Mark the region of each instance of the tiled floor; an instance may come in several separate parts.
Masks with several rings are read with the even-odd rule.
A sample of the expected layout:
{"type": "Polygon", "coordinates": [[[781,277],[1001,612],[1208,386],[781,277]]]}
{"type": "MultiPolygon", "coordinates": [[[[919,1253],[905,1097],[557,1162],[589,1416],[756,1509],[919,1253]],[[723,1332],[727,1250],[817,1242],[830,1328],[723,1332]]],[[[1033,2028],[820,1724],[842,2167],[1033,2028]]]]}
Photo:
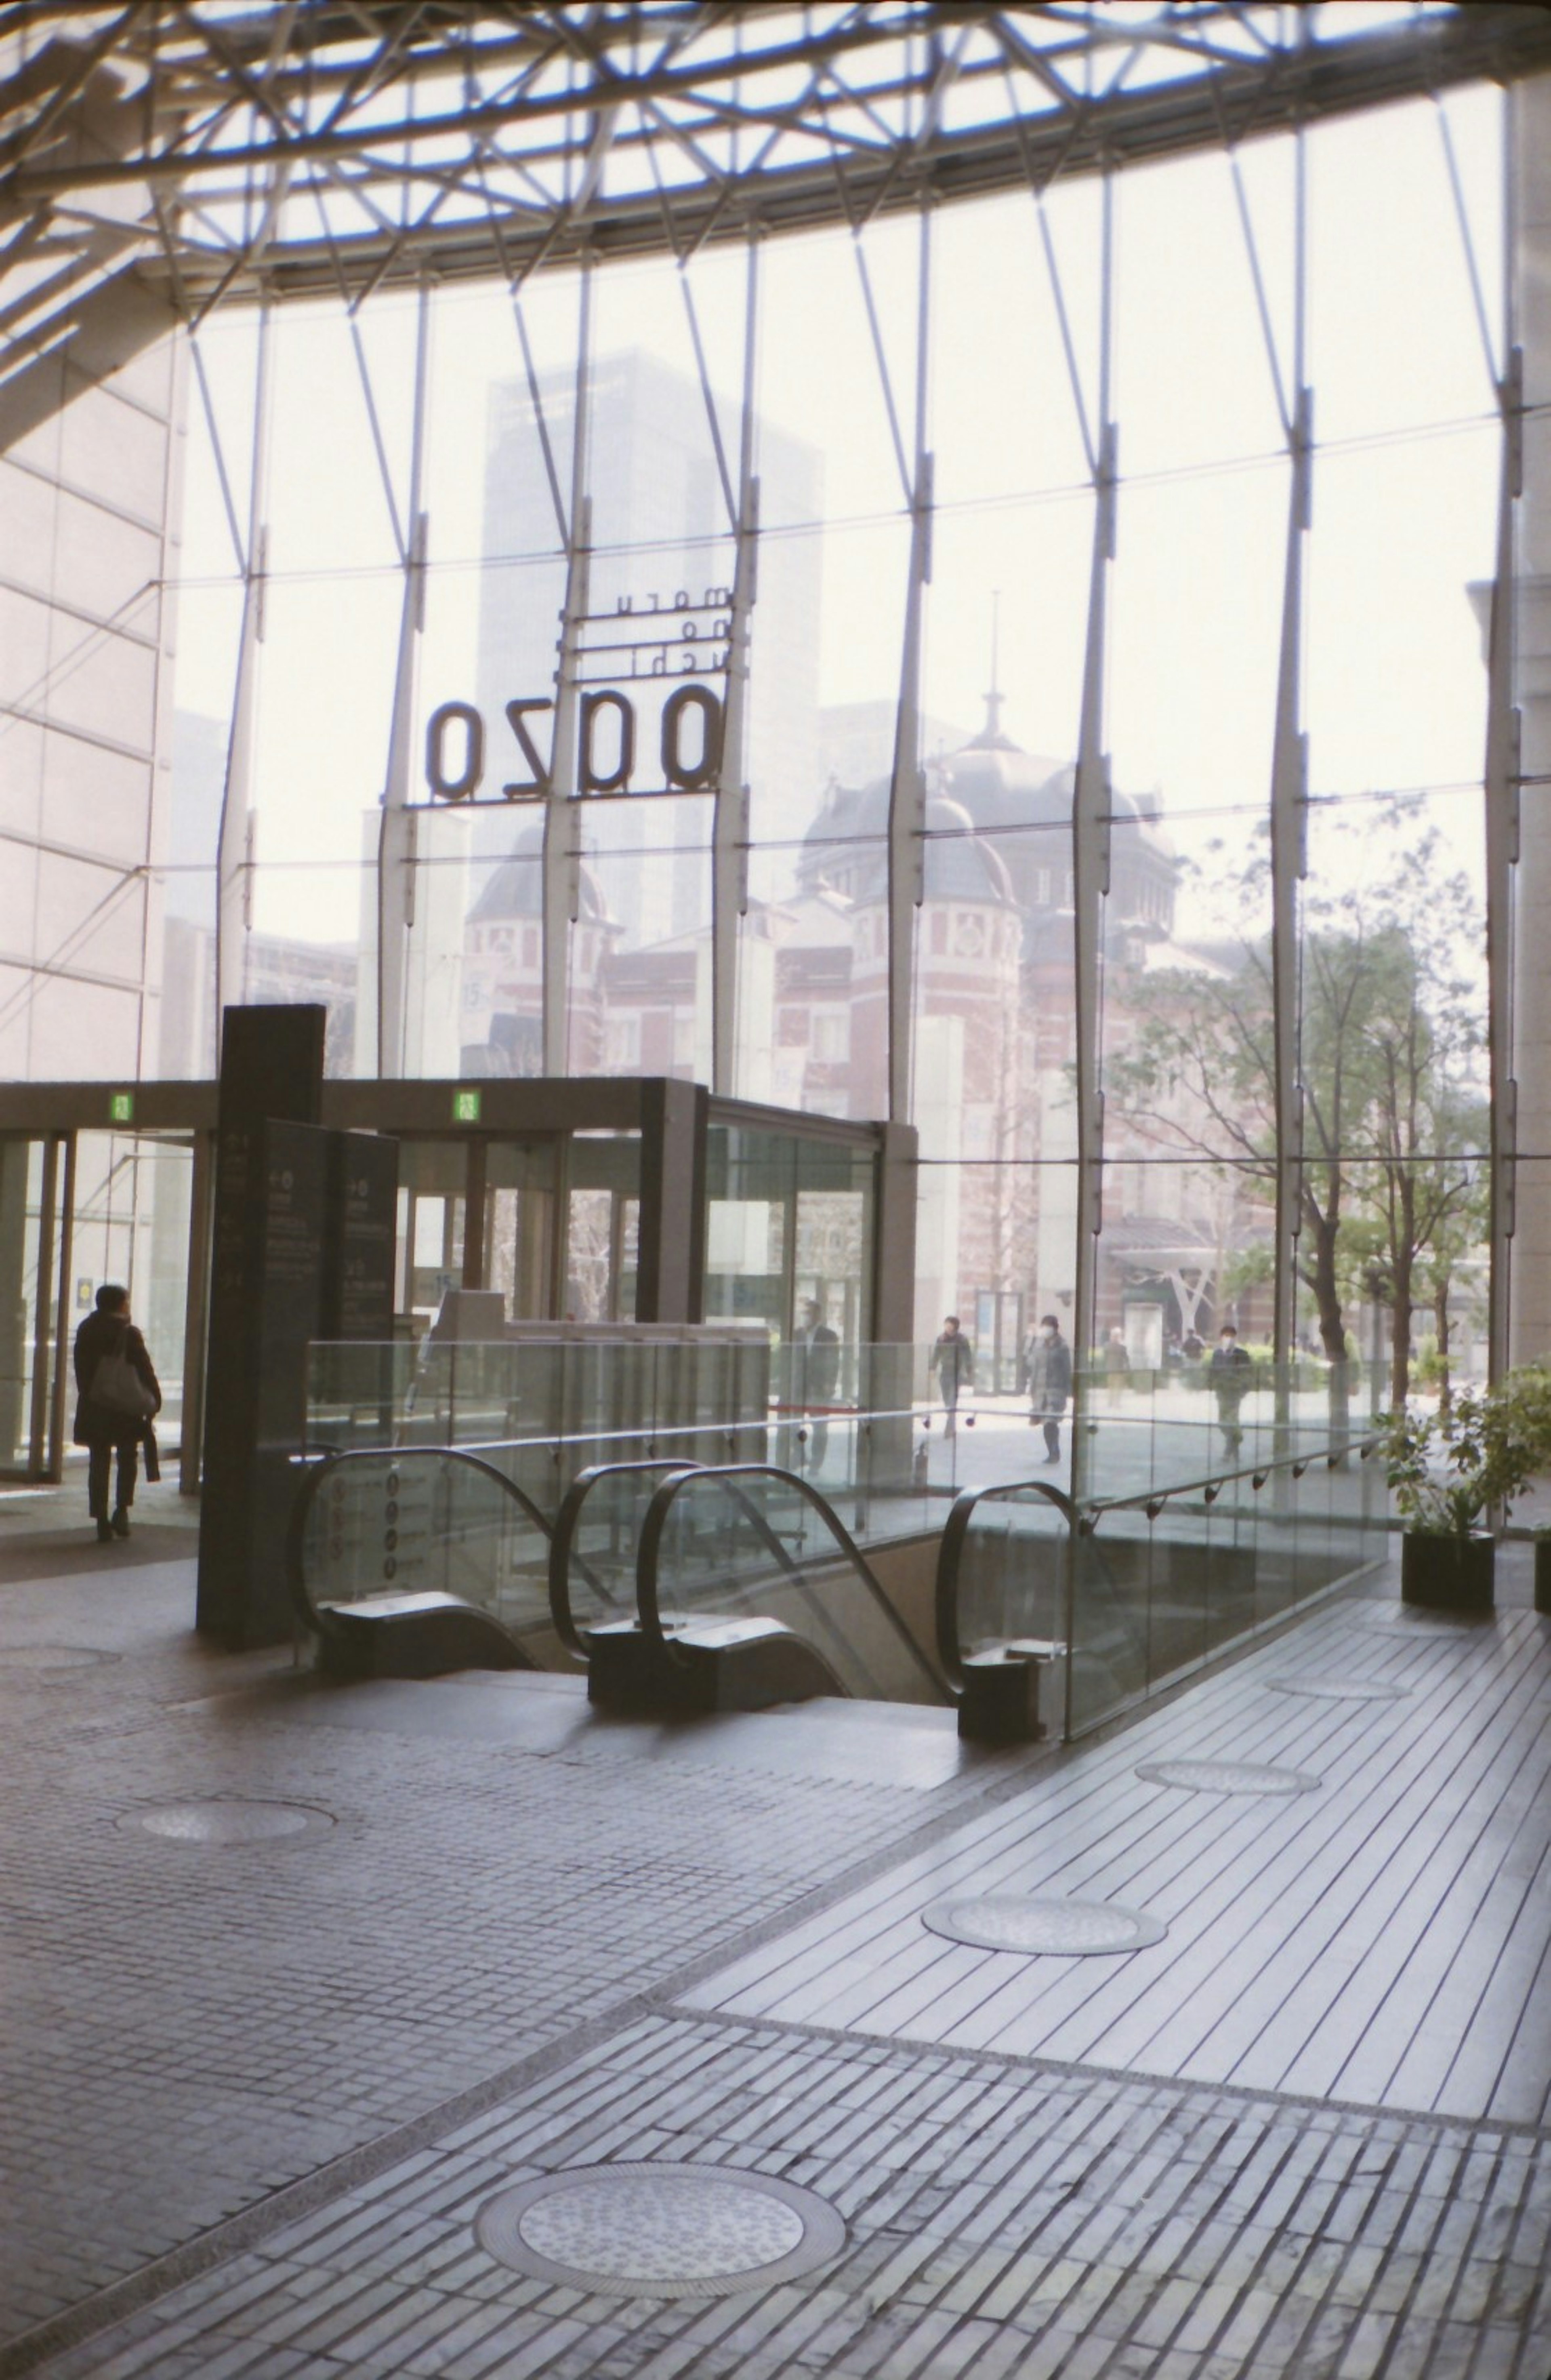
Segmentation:
{"type": "Polygon", "coordinates": [[[81,1566],[27,1584],[0,1525],[6,1929],[0,2371],[91,2380],[699,2374],[1124,2375],[1543,2380],[1551,2360],[1551,2021],[1543,1977],[1551,1925],[1551,1621],[1511,1609],[1485,1627],[1450,1628],[1373,1602],[1336,1607],[1130,1727],[1066,1755],[961,1755],[947,1715],[833,1706],[676,1729],[597,1721],[567,1682],[515,1679],[318,1691],[277,1655],[220,1658],[191,1638],[192,1565],[81,1566]],[[522,2277],[476,2240],[478,2211],[514,2181],[603,2162],[749,2168],[818,2191],[845,2218],[845,2245],[818,2272],[712,2300],[610,2293],[522,2277]],[[948,1944],[920,1924],[924,1907],[966,1888],[1121,1899],[1168,1920],[1164,1942],[1123,1958],[1028,1960],[948,1944]],[[137,1823],[149,1804],[219,1800],[298,1803],[327,1823],[257,1845],[167,1841],[137,1823]],[[1274,1802],[1188,1792],[1138,1780],[1139,1762],[1184,1757],[1272,1761],[1318,1776],[1319,1790],[1274,1802]],[[1387,1703],[1329,1703],[1270,1690],[1293,1670],[1387,1679],[1409,1691],[1387,1703]]]}

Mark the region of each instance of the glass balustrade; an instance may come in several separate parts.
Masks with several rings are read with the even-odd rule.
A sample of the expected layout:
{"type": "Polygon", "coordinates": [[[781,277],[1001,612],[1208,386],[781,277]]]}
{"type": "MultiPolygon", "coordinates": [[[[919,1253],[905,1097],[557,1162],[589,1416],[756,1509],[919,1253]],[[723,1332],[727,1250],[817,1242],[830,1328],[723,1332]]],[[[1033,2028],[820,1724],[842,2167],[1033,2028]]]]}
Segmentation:
{"type": "Polygon", "coordinates": [[[578,1630],[636,1610],[643,1527],[671,1470],[700,1470],[666,1495],[651,1572],[665,1627],[704,1616],[778,1618],[810,1639],[857,1693],[937,1700],[928,1571],[949,1514],[968,1508],[952,1549],[956,1640],[964,1652],[1012,1639],[1063,1647],[1067,1729],[1081,1732],[1383,1556],[1388,1518],[1382,1463],[1362,1434],[1373,1390],[1355,1365],[1333,1398],[1329,1367],[1304,1363],[1279,1376],[1258,1365],[1226,1401],[1206,1365],[1126,1379],[1083,1374],[1058,1425],[1059,1459],[1048,1466],[1022,1390],[978,1390],[966,1378],[946,1402],[939,1353],[928,1347],[836,1345],[818,1374],[805,1348],[670,1341],[659,1344],[547,1342],[317,1347],[311,1353],[309,1444],[351,1451],[309,1523],[309,1562],[355,1593],[425,1580],[542,1629],[550,1537],[563,1512],[563,1585],[578,1630]],[[387,1480],[416,1478],[415,1524],[400,1549],[385,1547],[387,1480]],[[451,1450],[477,1457],[487,1484],[457,1475],[451,1450]]]}
{"type": "Polygon", "coordinates": [[[357,1604],[375,1597],[448,1594],[491,1615],[515,1636],[539,1667],[567,1665],[551,1623],[549,1588],[550,1533],[542,1516],[506,1478],[476,1457],[460,1451],[403,1448],[358,1451],[319,1461],[300,1471],[291,1534],[293,1588],[304,1621],[325,1607],[357,1604]]]}
{"type": "Polygon", "coordinates": [[[789,1473],[748,1464],[733,1469],[670,1474],[656,1491],[643,1525],[638,1569],[638,1609],[643,1628],[668,1640],[702,1620],[755,1617],[781,1621],[821,1653],[845,1693],[871,1699],[940,1705],[950,1698],[930,1652],[926,1601],[914,1630],[901,1610],[901,1598],[878,1578],[823,1495],[789,1473]]]}

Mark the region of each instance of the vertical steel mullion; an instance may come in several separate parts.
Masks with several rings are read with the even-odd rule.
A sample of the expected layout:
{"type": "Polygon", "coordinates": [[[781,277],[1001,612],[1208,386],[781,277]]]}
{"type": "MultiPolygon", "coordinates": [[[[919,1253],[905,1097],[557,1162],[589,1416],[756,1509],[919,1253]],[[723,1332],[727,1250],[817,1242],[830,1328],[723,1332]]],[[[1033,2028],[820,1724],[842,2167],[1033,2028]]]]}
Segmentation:
{"type": "Polygon", "coordinates": [[[566,1073],[569,931],[577,913],[579,886],[576,802],[580,787],[579,710],[581,635],[590,598],[591,505],[588,492],[591,400],[592,265],[585,259],[581,267],[576,373],[573,417],[572,485],[566,532],[566,577],[556,679],[553,745],[542,843],[542,1029],[545,1074],[555,1077],[566,1073]]]}
{"type": "Polygon", "coordinates": [[[215,1054],[218,1063],[223,1011],[242,999],[250,850],[249,820],[259,646],[262,641],[264,578],[267,562],[266,492],[273,309],[265,303],[259,313],[247,549],[243,567],[244,589],[237,662],[224,771],[217,847],[215,1054]]]}
{"type": "Polygon", "coordinates": [[[915,926],[924,890],[924,784],[920,757],[920,685],[924,591],[931,577],[932,457],[927,445],[929,373],[931,223],[929,203],[922,205],[919,249],[915,468],[911,490],[911,540],[888,823],[888,952],[887,1002],[889,1121],[908,1122],[911,1109],[915,926]]]}
{"type": "MultiPolygon", "coordinates": [[[[1109,883],[1111,805],[1105,739],[1105,683],[1109,571],[1117,547],[1118,430],[1110,416],[1113,317],[1113,176],[1107,173],[1103,182],[1103,217],[1094,524],[1079,737],[1072,810],[1078,1207],[1072,1331],[1073,1376],[1072,1497],[1081,1502],[1091,1446],[1084,1424],[1089,1386],[1084,1360],[1091,1340],[1101,1211],[1104,1133],[1100,1045],[1103,905],[1109,883]]],[[[1068,1733],[1071,1726],[1071,1660],[1066,1680],[1068,1733]]],[[[1068,1614],[1067,1641],[1072,1643],[1072,1613],[1068,1614]]]]}
{"type": "Polygon", "coordinates": [[[1284,1424],[1290,1415],[1289,1371],[1294,1344],[1296,1245],[1301,1220],[1303,1094],[1302,1090],[1298,888],[1306,871],[1307,744],[1303,725],[1303,620],[1307,540],[1312,519],[1313,464],[1313,391],[1303,382],[1306,307],[1306,187],[1304,135],[1295,133],[1294,308],[1294,374],[1288,431],[1290,490],[1269,803],[1272,905],[1271,941],[1277,1171],[1275,1216],[1273,1356],[1277,1376],[1277,1421],[1284,1424]]]}
{"type": "Polygon", "coordinates": [[[754,471],[758,335],[758,241],[752,233],[747,245],[743,407],[741,424],[734,565],[721,748],[715,796],[712,873],[712,1086],[718,1094],[732,1096],[735,1090],[735,1046],[739,918],[747,909],[748,779],[747,735],[752,616],[757,595],[759,483],[754,471]]]}
{"type": "Polygon", "coordinates": [[[430,286],[422,280],[418,298],[406,537],[403,563],[404,583],[387,766],[379,841],[377,891],[377,1046],[379,1075],[384,1079],[400,1077],[406,1070],[407,938],[413,914],[417,814],[409,802],[418,643],[424,625],[428,523],[422,507],[429,375],[430,286]]]}
{"type": "Polygon", "coordinates": [[[1484,770],[1484,825],[1490,1117],[1488,1379],[1495,1383],[1520,1352],[1539,1356],[1540,1346],[1516,1350],[1511,1342],[1511,1244],[1515,1230],[1518,1089],[1515,1050],[1513,908],[1519,843],[1521,756],[1514,661],[1519,591],[1516,581],[1518,505],[1523,488],[1524,393],[1522,351],[1519,345],[1515,279],[1517,136],[1521,128],[1509,93],[1505,95],[1505,225],[1504,349],[1508,361],[1497,391],[1502,433],[1495,565],[1487,640],[1487,709],[1484,770]]]}
{"type": "MultiPolygon", "coordinates": [[[[1107,624],[1109,569],[1116,552],[1118,432],[1110,415],[1113,294],[1113,177],[1104,176],[1097,411],[1093,473],[1095,508],[1078,752],[1074,775],[1072,825],[1074,1023],[1078,1155],[1078,1204],[1072,1333],[1072,1497],[1079,1508],[1090,1459],[1090,1439],[1085,1425],[1090,1384],[1084,1361],[1091,1338],[1102,1197],[1103,1099],[1100,1081],[1103,904],[1109,880],[1111,801],[1104,741],[1107,624]]],[[[1064,1584],[1063,1735],[1070,1741],[1072,1730],[1079,1531],[1073,1525],[1064,1584]]]]}

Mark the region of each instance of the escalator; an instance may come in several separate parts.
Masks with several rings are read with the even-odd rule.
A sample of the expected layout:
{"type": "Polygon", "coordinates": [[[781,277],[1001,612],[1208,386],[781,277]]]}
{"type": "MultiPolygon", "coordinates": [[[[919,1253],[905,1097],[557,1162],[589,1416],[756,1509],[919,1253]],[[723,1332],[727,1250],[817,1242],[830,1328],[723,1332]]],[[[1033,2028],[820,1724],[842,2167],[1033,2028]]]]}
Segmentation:
{"type": "Polygon", "coordinates": [[[788,1469],[758,1462],[699,1467],[668,1456],[597,1465],[576,1477],[551,1514],[483,1452],[444,1448],[363,1448],[303,1459],[286,1548],[297,1626],[318,1643],[320,1669],[331,1678],[429,1677],[466,1668],[550,1670],[587,1675],[589,1698],[602,1706],[664,1715],[760,1707],[829,1695],[942,1708],[960,1703],[962,1730],[1015,1742],[1041,1730],[1012,1715],[1003,1678],[990,1689],[1002,1717],[987,1729],[973,1722],[986,1697],[980,1672],[1026,1664],[1056,1606],[1065,1502],[1044,1489],[973,1491],[956,1500],[942,1537],[919,1532],[862,1549],[821,1490],[788,1469]]]}
{"type": "Polygon", "coordinates": [[[601,1466],[578,1477],[560,1509],[551,1558],[551,1597],[558,1632],[575,1654],[588,1661],[591,1698],[612,1706],[682,1710],[745,1709],[827,1694],[943,1706],[955,1699],[931,1651],[935,1545],[914,1548],[928,1588],[913,1598],[878,1571],[900,1567],[896,1547],[864,1555],[821,1491],[782,1466],[751,1463],[714,1466],[601,1466]],[[634,1612],[627,1617],[593,1601],[598,1583],[609,1584],[616,1608],[623,1578],[609,1570],[610,1548],[634,1541],[634,1612]]]}
{"type": "MultiPolygon", "coordinates": [[[[551,1522],[537,1500],[484,1456],[452,1448],[355,1449],[303,1460],[287,1536],[288,1585],[297,1626],[318,1644],[320,1668],[331,1677],[426,1677],[462,1668],[577,1670],[552,1624],[549,1591],[551,1522]]],[[[588,1586],[606,1608],[614,1590],[602,1577],[588,1586]]]]}

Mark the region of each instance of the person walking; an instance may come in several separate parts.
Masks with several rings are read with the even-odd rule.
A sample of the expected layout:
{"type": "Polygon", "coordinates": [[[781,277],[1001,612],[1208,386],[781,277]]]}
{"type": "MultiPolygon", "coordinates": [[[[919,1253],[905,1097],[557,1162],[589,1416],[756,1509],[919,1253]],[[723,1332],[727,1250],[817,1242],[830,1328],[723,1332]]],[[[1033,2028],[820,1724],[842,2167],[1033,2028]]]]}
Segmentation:
{"type": "Polygon", "coordinates": [[[956,1411],[961,1389],[974,1386],[974,1347],[960,1329],[960,1318],[951,1314],[945,1318],[944,1329],[934,1343],[931,1360],[938,1378],[945,1415],[945,1435],[956,1434],[956,1411]]]}
{"type": "Polygon", "coordinates": [[[1131,1371],[1129,1352],[1121,1328],[1111,1327],[1104,1353],[1108,1404],[1112,1410],[1121,1404],[1124,1391],[1130,1382],[1131,1371]]]}
{"type": "Polygon", "coordinates": [[[1030,1335],[1025,1351],[1025,1371],[1030,1402],[1030,1421],[1042,1423],[1048,1463],[1060,1462],[1060,1418],[1064,1415],[1072,1386],[1071,1348],[1061,1336],[1057,1316],[1048,1313],[1030,1335]]]}
{"type": "Polygon", "coordinates": [[[1213,1352],[1208,1367],[1217,1401],[1226,1455],[1231,1456],[1240,1449],[1243,1434],[1239,1416],[1243,1399],[1251,1385],[1252,1366],[1248,1352],[1239,1344],[1234,1326],[1225,1322],[1220,1328],[1218,1344],[1213,1352]]]}
{"type": "Polygon", "coordinates": [[[95,1310],[78,1329],[73,1350],[78,1396],[72,1442],[89,1449],[89,1508],[100,1543],[128,1537],[140,1447],[145,1446],[147,1478],[154,1480],[160,1475],[152,1418],[163,1403],[160,1388],[142,1334],[133,1324],[127,1289],[111,1282],[97,1290],[95,1310]],[[115,1498],[110,1513],[108,1500],[110,1473],[116,1456],[115,1498]]]}
{"type": "Polygon", "coordinates": [[[799,1373],[799,1402],[808,1419],[808,1469],[816,1475],[822,1466],[827,1451],[829,1430],[828,1408],[832,1404],[838,1389],[840,1354],[838,1333],[824,1322],[818,1302],[811,1297],[803,1302],[801,1325],[797,1337],[799,1373]]]}

